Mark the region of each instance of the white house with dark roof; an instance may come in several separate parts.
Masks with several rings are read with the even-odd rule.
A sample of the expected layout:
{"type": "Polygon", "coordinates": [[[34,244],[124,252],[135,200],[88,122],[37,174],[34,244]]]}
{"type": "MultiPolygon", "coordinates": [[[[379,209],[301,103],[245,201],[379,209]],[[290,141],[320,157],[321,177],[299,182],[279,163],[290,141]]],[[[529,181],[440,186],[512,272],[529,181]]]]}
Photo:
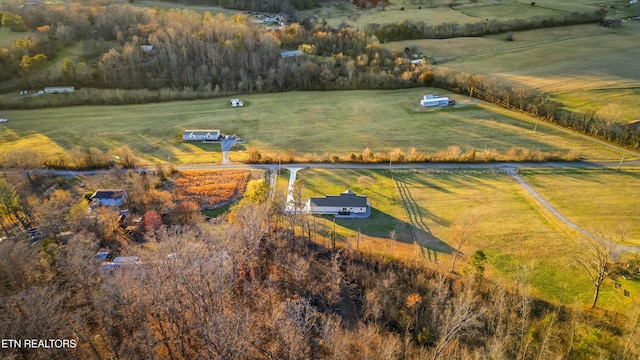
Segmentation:
{"type": "Polygon", "coordinates": [[[324,197],[311,197],[307,204],[306,210],[311,214],[322,214],[333,215],[337,217],[344,217],[367,218],[370,216],[371,208],[371,204],[367,201],[367,197],[358,195],[348,189],[339,195],[328,195],[324,197]]]}
{"type": "Polygon", "coordinates": [[[127,192],[123,189],[98,189],[90,198],[90,200],[93,204],[105,206],[122,206],[127,197],[127,192]]]}
{"type": "Polygon", "coordinates": [[[183,141],[216,141],[220,140],[220,130],[183,130],[183,141]]]}

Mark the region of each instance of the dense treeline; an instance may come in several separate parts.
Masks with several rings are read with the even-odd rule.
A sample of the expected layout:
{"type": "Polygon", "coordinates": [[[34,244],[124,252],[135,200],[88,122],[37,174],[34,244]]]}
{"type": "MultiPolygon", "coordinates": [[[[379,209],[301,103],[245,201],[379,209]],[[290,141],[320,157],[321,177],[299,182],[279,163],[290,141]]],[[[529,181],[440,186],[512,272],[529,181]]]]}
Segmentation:
{"type": "MultiPolygon", "coordinates": [[[[0,349],[1,356],[39,359],[136,358],[336,359],[458,359],[485,358],[508,359],[586,358],[635,359],[639,351],[633,320],[622,315],[586,312],[575,306],[557,306],[531,298],[526,279],[510,290],[485,278],[483,256],[469,256],[464,275],[447,274],[446,270],[404,263],[352,250],[323,248],[310,240],[327,234],[314,234],[308,217],[283,213],[280,207],[268,204],[264,190],[262,196],[248,196],[223,220],[211,224],[194,219],[170,227],[159,222],[147,231],[144,245],[117,236],[117,217],[100,214],[101,231],[84,225],[74,213],[70,195],[53,194],[44,204],[49,207],[49,221],[82,229],[70,240],[47,238],[30,245],[21,237],[0,242],[0,280],[0,338],[5,339],[77,339],[76,348],[58,349],[0,349]],[[110,249],[124,255],[137,255],[140,261],[133,266],[103,271],[95,251],[110,249]]],[[[524,267],[520,279],[529,277],[524,267]]]]}
{"type": "MultiPolygon", "coordinates": [[[[73,96],[33,97],[4,100],[4,106],[18,108],[81,104],[114,104],[193,99],[237,93],[301,90],[390,89],[430,85],[465,94],[473,87],[534,116],[632,148],[640,147],[640,134],[594,113],[574,113],[564,110],[560,104],[548,100],[548,96],[528,89],[501,84],[485,76],[474,76],[441,67],[433,67],[425,63],[412,64],[406,53],[391,52],[379,43],[379,37],[350,28],[333,29],[321,24],[308,29],[296,24],[277,30],[269,30],[252,23],[243,13],[227,18],[221,15],[201,14],[188,10],[163,10],[136,8],[125,4],[97,5],[82,5],[76,3],[55,5],[3,6],[2,25],[31,32],[0,53],[0,80],[12,79],[12,89],[38,89],[46,86],[71,84],[80,87],[130,89],[130,92],[115,91],[105,92],[86,91],[73,96]],[[59,50],[66,47],[78,54],[73,58],[56,59],[59,50]],[[282,51],[301,49],[305,54],[293,57],[281,57],[282,51]]],[[[378,35],[383,37],[456,36],[464,27],[465,36],[477,35],[485,31],[502,31],[515,24],[491,21],[461,26],[444,24],[442,31],[408,23],[394,25],[378,35]]],[[[525,27],[546,26],[595,20],[602,14],[598,13],[568,14],[553,18],[522,21],[520,25],[525,27]]]]}
{"type": "Polygon", "coordinates": [[[594,11],[592,12],[575,12],[543,17],[539,16],[522,19],[494,19],[478,22],[461,24],[457,23],[447,23],[436,25],[428,25],[423,22],[407,22],[381,25],[377,24],[370,24],[364,29],[368,33],[374,35],[382,42],[416,39],[441,39],[459,37],[475,37],[509,32],[569,25],[600,22],[607,13],[603,11],[594,11]]]}
{"type": "Polygon", "coordinates": [[[238,9],[247,11],[276,13],[281,12],[290,13],[296,10],[302,10],[314,8],[323,0],[313,0],[173,0],[172,2],[184,4],[189,4],[211,6],[220,6],[229,9],[238,9]]]}

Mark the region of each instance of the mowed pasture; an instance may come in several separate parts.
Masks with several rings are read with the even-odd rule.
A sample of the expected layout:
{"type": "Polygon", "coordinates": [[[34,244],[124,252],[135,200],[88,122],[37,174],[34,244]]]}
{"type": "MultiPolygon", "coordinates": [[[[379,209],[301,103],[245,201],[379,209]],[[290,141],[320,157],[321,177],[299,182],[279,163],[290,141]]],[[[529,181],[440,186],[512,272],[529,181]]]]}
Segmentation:
{"type": "Polygon", "coordinates": [[[640,121],[640,109],[637,105],[640,98],[640,88],[631,88],[627,89],[580,90],[554,94],[551,98],[564,104],[567,109],[577,112],[583,112],[589,110],[596,111],[596,115],[607,115],[612,117],[609,119],[621,123],[627,123],[631,121],[640,121]]]}
{"type": "Polygon", "coordinates": [[[546,170],[528,169],[521,171],[521,176],[535,188],[543,197],[572,222],[591,232],[598,234],[603,233],[606,237],[628,245],[640,246],[640,190],[640,170],[636,168],[623,168],[619,170],[611,169],[587,169],[546,170]]]}
{"type": "Polygon", "coordinates": [[[615,104],[624,109],[622,116],[617,122],[623,123],[639,119],[635,104],[640,103],[640,94],[636,91],[640,86],[640,70],[635,61],[640,55],[640,49],[637,45],[637,38],[640,33],[640,22],[624,22],[621,28],[614,30],[594,24],[580,25],[515,32],[512,41],[505,41],[505,34],[474,38],[462,38],[435,40],[419,40],[387,43],[386,47],[395,50],[416,46],[419,52],[438,62],[437,66],[453,69],[475,75],[485,75],[506,84],[535,89],[552,95],[552,99],[560,101],[572,110],[580,112],[590,109],[598,110],[609,104],[615,104]]]}
{"type": "Polygon", "coordinates": [[[68,156],[71,150],[84,151],[92,147],[105,151],[115,150],[127,144],[144,162],[203,163],[221,161],[220,144],[182,141],[181,134],[184,129],[218,129],[227,134],[236,134],[247,140],[232,151],[231,161],[247,161],[249,149],[255,149],[276,159],[279,154],[283,160],[295,152],[295,160],[302,161],[330,159],[335,155],[347,157],[352,153],[361,154],[366,147],[373,153],[387,154],[397,148],[406,152],[413,146],[417,151],[432,154],[456,145],[463,151],[489,149],[505,152],[514,147],[549,152],[576,153],[588,160],[614,160],[619,158],[618,152],[580,137],[541,123],[534,134],[535,120],[520,116],[477,102],[461,103],[455,107],[426,109],[419,106],[419,100],[425,94],[451,95],[438,89],[416,88],[401,90],[324,92],[296,92],[244,96],[245,108],[230,108],[227,98],[139,105],[105,106],[85,106],[28,110],[9,110],[2,113],[10,122],[0,125],[0,149],[4,152],[20,148],[32,148],[49,157],[68,156]]]}
{"type": "Polygon", "coordinates": [[[324,21],[329,25],[335,27],[341,26],[346,24],[357,29],[363,30],[370,24],[381,24],[400,23],[405,21],[416,22],[423,22],[427,25],[438,25],[446,23],[473,23],[485,20],[475,17],[466,15],[461,12],[448,7],[426,7],[425,5],[415,4],[400,5],[394,1],[391,5],[386,7],[383,11],[381,7],[371,9],[357,10],[350,8],[346,10],[340,10],[340,8],[322,8],[310,11],[310,16],[316,16],[324,21]],[[403,6],[406,10],[400,10],[403,6]]]}
{"type": "Polygon", "coordinates": [[[509,2],[471,3],[456,7],[456,10],[466,15],[471,16],[485,20],[498,19],[525,19],[535,17],[547,17],[561,14],[563,11],[547,6],[533,6],[528,2],[509,1],[509,2]]]}
{"type": "MultiPolygon", "coordinates": [[[[345,24],[358,29],[363,29],[370,24],[382,24],[401,23],[405,21],[414,22],[423,22],[427,25],[437,25],[447,23],[455,23],[464,24],[495,19],[505,20],[510,19],[523,19],[559,15],[568,12],[585,12],[598,10],[598,6],[589,0],[573,1],[538,1],[536,6],[530,6],[531,1],[497,1],[483,0],[452,6],[450,1],[436,0],[402,0],[400,1],[391,1],[389,5],[374,8],[356,9],[346,3],[322,7],[302,12],[302,18],[313,17],[326,22],[328,25],[336,27],[345,24]]],[[[623,8],[622,1],[618,7],[623,8]]]]}
{"type": "MultiPolygon", "coordinates": [[[[555,302],[588,304],[593,293],[591,283],[575,261],[582,248],[580,235],[560,222],[534,201],[525,190],[506,174],[497,172],[469,171],[393,171],[393,180],[386,170],[343,170],[309,169],[298,172],[298,178],[303,184],[303,198],[339,193],[348,188],[360,195],[366,195],[373,208],[371,219],[336,219],[337,245],[403,259],[448,271],[451,267],[453,251],[458,245],[454,229],[461,218],[474,219],[473,236],[461,248],[462,253],[456,264],[456,272],[463,272],[469,257],[476,250],[484,250],[488,257],[487,276],[514,285],[517,278],[526,278],[529,290],[536,295],[555,302]],[[418,244],[413,242],[412,225],[417,235],[418,244]]],[[[607,309],[626,309],[638,301],[626,297],[609,281],[605,283],[600,304],[607,309]]],[[[328,243],[334,225],[332,218],[319,217],[315,221],[321,236],[319,242],[328,243]]],[[[624,287],[633,291],[640,289],[636,281],[624,281],[624,287]]]]}

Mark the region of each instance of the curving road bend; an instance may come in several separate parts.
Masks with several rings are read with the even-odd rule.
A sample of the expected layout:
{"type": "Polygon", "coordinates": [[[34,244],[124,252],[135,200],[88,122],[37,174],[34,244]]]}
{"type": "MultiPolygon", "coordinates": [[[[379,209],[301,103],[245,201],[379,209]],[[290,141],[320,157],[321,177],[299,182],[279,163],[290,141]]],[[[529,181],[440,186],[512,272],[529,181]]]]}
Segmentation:
{"type": "Polygon", "coordinates": [[[519,175],[516,168],[505,168],[506,172],[517,182],[531,195],[534,197],[537,202],[545,208],[555,217],[567,226],[588,237],[600,241],[606,241],[612,247],[612,257],[617,258],[624,253],[640,253],[640,247],[631,246],[612,242],[601,238],[577,225],[565,217],[548,202],[519,175]]]}

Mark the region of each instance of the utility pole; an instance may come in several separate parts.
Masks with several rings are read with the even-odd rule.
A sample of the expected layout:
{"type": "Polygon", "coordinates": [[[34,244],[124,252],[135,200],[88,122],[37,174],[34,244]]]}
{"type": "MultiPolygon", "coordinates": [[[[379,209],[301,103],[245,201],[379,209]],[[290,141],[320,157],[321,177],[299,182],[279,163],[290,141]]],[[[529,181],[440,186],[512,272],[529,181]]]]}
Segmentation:
{"type": "Polygon", "coordinates": [[[622,154],[620,162],[618,166],[617,171],[619,171],[623,163],[625,156],[624,152],[622,152],[622,154]]]}

